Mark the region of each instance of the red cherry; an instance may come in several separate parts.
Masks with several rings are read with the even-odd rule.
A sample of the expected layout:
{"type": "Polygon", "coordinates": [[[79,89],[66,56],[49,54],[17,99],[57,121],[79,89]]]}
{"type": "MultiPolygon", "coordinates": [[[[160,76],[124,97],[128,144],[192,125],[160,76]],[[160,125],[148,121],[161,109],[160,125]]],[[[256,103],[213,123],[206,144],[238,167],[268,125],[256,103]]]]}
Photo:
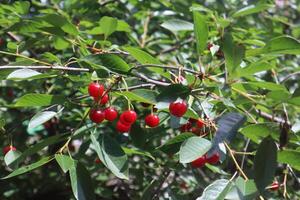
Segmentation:
{"type": "Polygon", "coordinates": [[[213,45],[214,44],[208,43],[207,48],[209,51],[210,49],[213,45]]]}
{"type": "Polygon", "coordinates": [[[270,188],[272,191],[277,191],[279,189],[280,185],[276,180],[275,182],[273,182],[270,188]]]}
{"type": "Polygon", "coordinates": [[[197,121],[197,119],[191,118],[189,118],[189,122],[192,123],[196,123],[197,121]]]}
{"type": "Polygon", "coordinates": [[[128,111],[124,111],[120,116],[120,121],[124,124],[128,125],[132,124],[136,121],[137,117],[137,115],[135,111],[131,110],[126,110],[128,111]]]}
{"type": "Polygon", "coordinates": [[[120,121],[118,121],[116,125],[116,127],[117,131],[122,133],[126,132],[130,132],[129,131],[131,127],[130,125],[126,124],[124,124],[120,121]]]}
{"type": "Polygon", "coordinates": [[[96,164],[100,164],[101,162],[101,161],[98,157],[95,161],[96,164]]]}
{"type": "Polygon", "coordinates": [[[104,105],[108,102],[109,98],[108,94],[106,94],[101,98],[100,105],[104,105]]]}
{"type": "Polygon", "coordinates": [[[158,126],[158,125],[160,121],[159,117],[158,116],[153,114],[150,114],[145,117],[145,121],[146,125],[151,126],[149,127],[154,127],[158,126]]]}
{"type": "Polygon", "coordinates": [[[177,117],[181,117],[186,113],[187,109],[187,105],[185,101],[181,101],[183,102],[172,102],[169,106],[169,110],[171,114],[177,117]]]}
{"type": "Polygon", "coordinates": [[[3,154],[6,155],[10,150],[15,151],[17,150],[15,147],[10,145],[11,146],[7,146],[3,148],[3,154]]]}
{"type": "Polygon", "coordinates": [[[196,123],[196,124],[198,128],[202,128],[205,124],[205,123],[202,119],[198,119],[196,123]]]}
{"type": "Polygon", "coordinates": [[[197,127],[192,127],[191,130],[191,132],[197,135],[201,135],[202,132],[201,129],[200,129],[197,127]]]}
{"type": "Polygon", "coordinates": [[[218,152],[214,153],[211,157],[207,158],[207,162],[211,164],[215,164],[220,160],[220,156],[218,152]]]}
{"type": "Polygon", "coordinates": [[[105,116],[104,111],[98,109],[96,110],[92,109],[90,112],[89,116],[92,121],[96,123],[100,123],[104,120],[105,116]]]}
{"type": "Polygon", "coordinates": [[[104,86],[102,84],[96,83],[90,83],[88,87],[88,89],[89,95],[95,98],[97,98],[101,97],[104,91],[104,86]]]}
{"type": "Polygon", "coordinates": [[[113,121],[117,118],[118,114],[117,110],[115,108],[109,107],[104,110],[105,118],[105,119],[109,121],[113,121]]]}
{"type": "Polygon", "coordinates": [[[189,122],[185,124],[180,127],[180,131],[183,132],[187,132],[192,128],[192,124],[193,123],[189,122]]]}
{"type": "Polygon", "coordinates": [[[191,162],[192,167],[195,168],[199,168],[203,167],[206,163],[207,162],[206,157],[206,155],[203,155],[203,156],[191,162]]]}

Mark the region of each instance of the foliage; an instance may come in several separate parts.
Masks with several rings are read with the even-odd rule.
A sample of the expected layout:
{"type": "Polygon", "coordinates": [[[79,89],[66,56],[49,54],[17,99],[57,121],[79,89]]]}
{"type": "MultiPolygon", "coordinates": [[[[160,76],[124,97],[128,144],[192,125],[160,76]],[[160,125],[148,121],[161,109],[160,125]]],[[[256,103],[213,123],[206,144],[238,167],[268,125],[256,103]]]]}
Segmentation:
{"type": "Polygon", "coordinates": [[[275,0],[222,1],[162,0],[158,1],[138,0],[111,1],[107,0],[96,1],[92,0],[14,1],[2,1],[0,8],[0,92],[0,120],[1,146],[9,148],[2,155],[0,191],[0,199],[75,199],[82,200],[105,199],[281,199],[299,199],[300,151],[299,143],[300,121],[300,88],[299,57],[300,53],[299,0],[287,1],[275,0]],[[86,89],[93,80],[104,84],[109,96],[109,104],[116,108],[120,113],[130,108],[136,111],[138,119],[131,127],[129,133],[117,133],[115,121],[107,121],[97,124],[88,119],[89,111],[96,105],[86,89]],[[171,116],[168,109],[171,102],[184,100],[188,103],[188,109],[182,118],[171,116]],[[201,168],[192,168],[190,162],[202,156],[210,156],[216,153],[220,154],[220,162],[207,164],[201,168]],[[158,114],[160,121],[159,127],[151,128],[145,125],[144,117],[153,112],[158,114]],[[199,117],[206,125],[196,129],[181,130],[182,126],[199,117]],[[275,180],[281,184],[278,191],[271,190],[270,186],[275,180]],[[17,150],[10,149],[10,145],[15,146],[17,150]]]}

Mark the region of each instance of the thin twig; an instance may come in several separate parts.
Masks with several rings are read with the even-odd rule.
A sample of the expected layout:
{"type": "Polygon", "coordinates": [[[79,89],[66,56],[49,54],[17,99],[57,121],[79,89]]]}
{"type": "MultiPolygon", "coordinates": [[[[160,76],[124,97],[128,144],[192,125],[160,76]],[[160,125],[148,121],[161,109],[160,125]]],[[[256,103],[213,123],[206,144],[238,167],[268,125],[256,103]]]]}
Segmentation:
{"type": "Polygon", "coordinates": [[[234,156],[233,152],[226,142],[224,142],[224,143],[230,154],[232,159],[233,159],[234,163],[235,163],[236,167],[242,175],[246,181],[249,180],[249,179],[245,173],[243,171],[239,165],[235,157],[234,156]]]}
{"type": "Polygon", "coordinates": [[[282,83],[295,76],[299,76],[300,75],[300,71],[298,71],[293,73],[292,73],[288,75],[282,80],[279,82],[282,83]]]}
{"type": "Polygon", "coordinates": [[[156,85],[167,86],[169,86],[171,83],[162,82],[157,80],[152,79],[140,73],[133,73],[133,75],[139,78],[148,83],[152,83],[156,85]]]}
{"type": "Polygon", "coordinates": [[[0,51],[0,54],[10,55],[13,56],[25,58],[25,59],[30,60],[36,63],[40,63],[46,65],[51,66],[51,64],[46,62],[42,61],[32,58],[26,56],[22,54],[14,53],[7,52],[3,51],[0,51]]]}
{"type": "Polygon", "coordinates": [[[141,35],[141,40],[140,44],[141,48],[144,48],[146,43],[148,30],[149,25],[150,21],[150,20],[152,16],[151,12],[149,12],[145,20],[144,26],[143,29],[144,30],[142,36],[141,35]]]}
{"type": "Polygon", "coordinates": [[[177,43],[172,47],[168,49],[166,49],[162,51],[157,53],[157,55],[165,54],[173,51],[178,49],[184,45],[189,43],[193,41],[194,39],[195,38],[191,37],[189,38],[185,41],[177,43]]]}
{"type": "Polygon", "coordinates": [[[57,70],[70,71],[74,71],[89,72],[90,70],[86,68],[77,68],[71,67],[55,66],[0,66],[0,70],[3,69],[33,69],[50,70],[57,70]]]}

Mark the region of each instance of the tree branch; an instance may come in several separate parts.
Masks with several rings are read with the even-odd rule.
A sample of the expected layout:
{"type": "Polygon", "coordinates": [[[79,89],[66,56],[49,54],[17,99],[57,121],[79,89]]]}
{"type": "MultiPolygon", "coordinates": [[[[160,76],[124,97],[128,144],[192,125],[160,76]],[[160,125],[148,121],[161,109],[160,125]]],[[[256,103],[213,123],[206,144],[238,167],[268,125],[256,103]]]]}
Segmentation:
{"type": "Polygon", "coordinates": [[[155,80],[148,77],[140,73],[133,73],[133,75],[141,79],[142,79],[142,81],[149,83],[151,83],[156,85],[167,86],[168,86],[172,83],[168,83],[155,80]]]}
{"type": "Polygon", "coordinates": [[[57,70],[70,71],[74,71],[89,72],[90,70],[86,68],[78,68],[70,67],[54,66],[0,66],[0,70],[5,69],[34,69],[51,70],[57,70]]]}

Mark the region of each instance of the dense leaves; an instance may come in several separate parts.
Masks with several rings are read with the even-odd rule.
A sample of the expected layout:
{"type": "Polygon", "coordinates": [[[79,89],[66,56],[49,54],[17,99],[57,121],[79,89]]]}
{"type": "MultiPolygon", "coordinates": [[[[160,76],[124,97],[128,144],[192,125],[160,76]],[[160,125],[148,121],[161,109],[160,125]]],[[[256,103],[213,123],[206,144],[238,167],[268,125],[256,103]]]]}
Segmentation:
{"type": "Polygon", "coordinates": [[[289,1],[216,1],[169,0],[155,1],[142,0],[102,1],[85,0],[25,1],[3,0],[0,5],[0,132],[2,152],[0,169],[3,179],[0,183],[0,199],[14,200],[25,199],[118,199],[122,200],[137,199],[178,199],[182,200],[199,199],[299,199],[299,148],[300,116],[299,57],[300,51],[299,0],[289,1]],[[87,85],[100,83],[105,89],[90,95],[87,85]],[[159,118],[158,126],[152,126],[145,117],[153,114],[159,118]],[[137,114],[133,121],[121,114],[128,110],[137,114]],[[90,114],[90,110],[98,110],[103,120],[98,121],[90,114]],[[189,164],[200,157],[207,161],[204,166],[189,164]],[[113,118],[102,113],[110,108],[115,111],[113,118]],[[279,188],[272,188],[271,183],[276,183],[279,188]],[[179,102],[185,107],[172,106],[179,102]]]}

